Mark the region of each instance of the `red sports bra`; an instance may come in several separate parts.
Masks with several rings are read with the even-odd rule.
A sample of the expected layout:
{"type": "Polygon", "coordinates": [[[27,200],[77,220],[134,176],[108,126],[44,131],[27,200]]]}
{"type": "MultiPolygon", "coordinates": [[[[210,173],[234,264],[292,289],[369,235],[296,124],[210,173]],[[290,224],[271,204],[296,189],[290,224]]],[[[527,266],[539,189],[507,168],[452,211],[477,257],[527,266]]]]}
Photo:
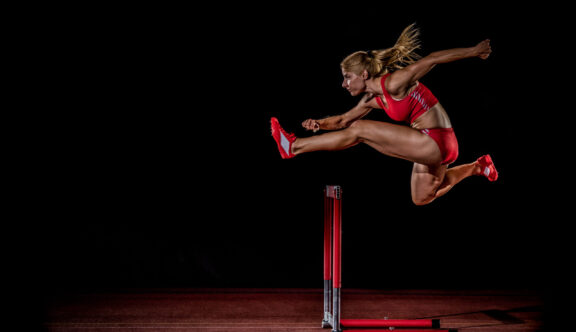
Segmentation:
{"type": "Polygon", "coordinates": [[[432,94],[428,88],[418,81],[416,88],[407,96],[400,100],[393,99],[385,88],[385,80],[391,73],[384,75],[381,79],[381,83],[384,96],[388,104],[389,108],[387,110],[381,98],[377,96],[376,100],[382,109],[388,114],[390,118],[396,121],[404,121],[411,124],[413,122],[420,116],[432,107],[438,103],[437,98],[432,94]]]}

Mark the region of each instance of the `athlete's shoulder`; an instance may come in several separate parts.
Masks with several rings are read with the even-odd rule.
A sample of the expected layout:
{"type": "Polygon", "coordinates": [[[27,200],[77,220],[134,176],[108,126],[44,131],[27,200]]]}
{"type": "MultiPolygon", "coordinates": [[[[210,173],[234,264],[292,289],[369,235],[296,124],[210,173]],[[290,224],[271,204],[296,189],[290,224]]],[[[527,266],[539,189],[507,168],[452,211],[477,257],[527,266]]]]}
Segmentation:
{"type": "Polygon", "coordinates": [[[402,99],[406,96],[408,92],[415,88],[418,84],[418,81],[411,81],[407,79],[408,77],[406,72],[406,68],[403,68],[393,72],[383,83],[385,89],[388,94],[394,98],[398,99],[402,99]]]}
{"type": "Polygon", "coordinates": [[[374,108],[380,108],[378,101],[379,96],[375,94],[371,93],[366,93],[359,102],[358,105],[359,107],[374,108]]]}

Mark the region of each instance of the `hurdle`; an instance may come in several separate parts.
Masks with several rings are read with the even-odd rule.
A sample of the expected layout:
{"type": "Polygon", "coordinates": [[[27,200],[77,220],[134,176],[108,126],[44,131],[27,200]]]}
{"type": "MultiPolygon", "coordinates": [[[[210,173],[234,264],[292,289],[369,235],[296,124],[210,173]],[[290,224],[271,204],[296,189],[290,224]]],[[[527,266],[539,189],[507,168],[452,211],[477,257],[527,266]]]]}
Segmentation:
{"type": "Polygon", "coordinates": [[[416,319],[412,320],[398,319],[341,319],[341,258],[342,250],[341,246],[342,238],[342,190],[340,186],[336,185],[328,185],[325,187],[324,204],[324,315],[322,323],[322,328],[332,328],[332,332],[341,332],[345,329],[348,332],[358,332],[362,331],[381,332],[397,329],[404,332],[447,332],[456,330],[440,330],[439,320],[433,319],[416,319]],[[386,329],[374,330],[373,328],[388,328],[386,329]],[[361,328],[361,330],[353,330],[350,328],[361,328]],[[366,328],[371,328],[370,330],[365,330],[366,328]]]}

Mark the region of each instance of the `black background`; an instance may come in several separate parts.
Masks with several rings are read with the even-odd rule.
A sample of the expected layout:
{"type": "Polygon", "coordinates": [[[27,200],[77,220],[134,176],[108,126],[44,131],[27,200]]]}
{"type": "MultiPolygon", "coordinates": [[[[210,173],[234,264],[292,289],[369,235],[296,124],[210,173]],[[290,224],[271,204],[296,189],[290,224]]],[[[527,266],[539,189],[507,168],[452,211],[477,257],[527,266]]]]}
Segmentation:
{"type": "MultiPolygon", "coordinates": [[[[220,8],[93,7],[67,8],[67,13],[45,17],[46,26],[30,31],[33,51],[31,62],[39,74],[33,84],[41,91],[28,97],[38,106],[25,111],[26,128],[21,197],[24,203],[16,220],[22,240],[16,253],[30,283],[44,292],[159,287],[322,287],[322,257],[323,189],[326,184],[342,184],[344,232],[343,287],[410,288],[551,288],[564,278],[570,216],[563,213],[562,157],[566,150],[558,132],[559,122],[567,121],[559,99],[565,94],[559,76],[564,49],[559,31],[563,31],[562,9],[556,7],[509,9],[481,2],[450,6],[409,4],[314,8],[277,3],[266,6],[224,5],[220,8]],[[338,152],[318,152],[283,161],[270,134],[270,116],[278,117],[285,129],[301,136],[311,135],[300,128],[301,121],[345,112],[358,101],[341,88],[340,61],[351,52],[391,47],[404,27],[414,22],[421,28],[422,55],[441,49],[472,46],[489,37],[494,51],[488,60],[473,59],[437,66],[422,80],[440,100],[450,116],[461,146],[458,163],[470,162],[490,152],[501,175],[494,184],[481,177],[468,178],[448,194],[427,206],[417,207],[410,200],[411,163],[382,155],[364,145],[338,152]]],[[[368,118],[390,122],[383,111],[374,110],[368,118]]]]}

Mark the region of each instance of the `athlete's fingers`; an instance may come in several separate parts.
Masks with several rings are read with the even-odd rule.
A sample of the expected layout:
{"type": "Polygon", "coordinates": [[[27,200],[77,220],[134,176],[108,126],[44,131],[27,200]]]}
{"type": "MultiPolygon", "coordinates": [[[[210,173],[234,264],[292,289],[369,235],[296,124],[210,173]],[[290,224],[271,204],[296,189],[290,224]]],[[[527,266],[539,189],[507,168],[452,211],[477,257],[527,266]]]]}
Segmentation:
{"type": "Polygon", "coordinates": [[[319,125],[317,121],[312,119],[306,119],[302,124],[303,127],[308,130],[313,130],[315,131],[319,129],[319,125]]]}
{"type": "Polygon", "coordinates": [[[316,132],[320,130],[320,126],[318,122],[314,121],[313,130],[312,128],[313,132],[316,132]]]}

